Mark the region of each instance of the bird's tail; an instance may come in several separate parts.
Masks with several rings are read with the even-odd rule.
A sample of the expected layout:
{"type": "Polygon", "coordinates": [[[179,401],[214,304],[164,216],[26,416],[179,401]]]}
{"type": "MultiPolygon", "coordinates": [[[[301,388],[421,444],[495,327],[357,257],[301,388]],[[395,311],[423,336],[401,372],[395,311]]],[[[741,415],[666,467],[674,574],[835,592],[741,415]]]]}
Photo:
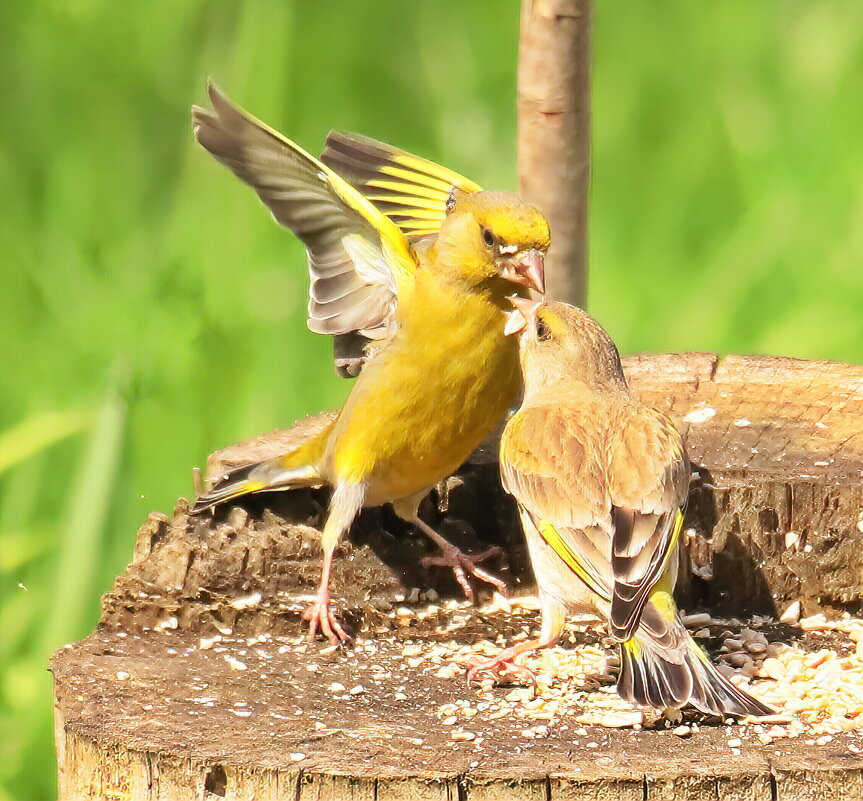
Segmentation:
{"type": "Polygon", "coordinates": [[[711,663],[708,656],[689,635],[679,618],[671,595],[663,590],[655,590],[644,610],[639,626],[630,638],[621,643],[621,670],[618,682],[618,693],[627,701],[660,709],[677,708],[689,705],[706,714],[741,716],[762,716],[774,714],[773,710],[732,684],[711,663]]]}
{"type": "Polygon", "coordinates": [[[320,487],[326,483],[318,467],[332,426],[328,427],[295,449],[280,456],[230,470],[218,479],[209,491],[197,497],[191,511],[192,515],[197,514],[230,500],[250,493],[307,487],[320,487]]]}

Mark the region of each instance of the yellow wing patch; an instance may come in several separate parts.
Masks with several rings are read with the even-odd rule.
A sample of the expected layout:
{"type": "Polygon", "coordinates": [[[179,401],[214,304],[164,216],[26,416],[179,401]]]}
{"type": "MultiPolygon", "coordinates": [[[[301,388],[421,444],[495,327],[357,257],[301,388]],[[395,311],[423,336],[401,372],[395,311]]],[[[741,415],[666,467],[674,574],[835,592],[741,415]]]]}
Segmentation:
{"type": "Polygon", "coordinates": [[[394,156],[394,161],[406,167],[409,171],[406,177],[413,181],[422,182],[423,173],[428,176],[427,185],[431,186],[434,183],[449,192],[454,185],[465,191],[470,192],[482,191],[480,187],[474,182],[447,168],[417,156],[405,152],[401,152],[394,156]]]}
{"type": "Polygon", "coordinates": [[[547,521],[540,521],[537,527],[542,538],[567,565],[585,584],[593,592],[605,600],[609,600],[608,592],[601,584],[593,573],[585,564],[560,534],[554,525],[547,521]]]}
{"type": "Polygon", "coordinates": [[[481,187],[469,179],[443,166],[367,137],[339,132],[330,132],[322,159],[361,192],[408,236],[436,235],[445,217],[447,204],[454,187],[469,193],[481,191],[481,187]]]}
{"type": "Polygon", "coordinates": [[[673,599],[670,593],[663,590],[652,592],[649,600],[656,609],[664,621],[671,622],[675,620],[677,609],[673,599]]]}
{"type": "Polygon", "coordinates": [[[663,569],[667,566],[671,556],[676,552],[676,548],[682,528],[684,517],[682,510],[678,507],[676,511],[674,526],[672,534],[669,541],[668,549],[664,555],[662,563],[663,569]]]}
{"type": "Polygon", "coordinates": [[[388,217],[376,208],[374,204],[353,187],[324,164],[317,162],[330,185],[343,201],[355,211],[366,219],[378,232],[385,247],[394,257],[390,266],[399,284],[413,277],[417,264],[416,257],[402,230],[388,217]]]}
{"type": "Polygon", "coordinates": [[[367,193],[368,199],[385,208],[388,216],[409,236],[419,236],[435,234],[439,229],[446,215],[446,205],[453,187],[457,186],[465,191],[479,191],[479,186],[443,167],[406,153],[397,153],[392,160],[400,166],[382,165],[378,171],[389,178],[371,179],[365,184],[369,189],[382,190],[367,193]]]}
{"type": "Polygon", "coordinates": [[[620,644],[627,651],[632,658],[637,660],[640,658],[642,650],[640,645],[635,636],[632,636],[620,644]]]}

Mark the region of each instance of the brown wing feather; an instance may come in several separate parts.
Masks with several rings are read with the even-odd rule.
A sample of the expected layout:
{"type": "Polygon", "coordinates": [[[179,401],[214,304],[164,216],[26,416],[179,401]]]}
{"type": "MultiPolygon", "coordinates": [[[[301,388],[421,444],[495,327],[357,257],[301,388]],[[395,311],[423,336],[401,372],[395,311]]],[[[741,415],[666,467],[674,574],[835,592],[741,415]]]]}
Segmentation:
{"type": "Polygon", "coordinates": [[[517,500],[537,518],[551,522],[557,527],[580,529],[610,520],[611,504],[604,487],[600,447],[596,434],[596,419],[591,420],[592,413],[602,414],[601,408],[541,406],[523,408],[507,424],[501,442],[501,472],[503,485],[517,500]]]}
{"type": "Polygon", "coordinates": [[[608,469],[610,498],[613,505],[614,534],[612,539],[611,562],[615,580],[611,614],[612,631],[619,639],[626,640],[635,629],[652,589],[663,573],[676,542],[674,537],[677,512],[685,504],[689,479],[689,465],[681,437],[671,421],[660,413],[634,403],[619,418],[611,439],[608,469]]]}
{"type": "Polygon", "coordinates": [[[524,513],[528,514],[538,528],[542,522],[551,523],[566,548],[576,555],[589,579],[581,578],[595,592],[606,599],[610,596],[612,581],[609,550],[611,523],[611,504],[606,490],[602,466],[602,431],[607,412],[603,405],[586,402],[569,406],[565,405],[522,408],[509,422],[502,437],[500,462],[503,485],[516,499],[524,513]]]}
{"type": "MultiPolygon", "coordinates": [[[[201,145],[245,182],[252,186],[278,222],[292,230],[306,246],[311,283],[308,323],[310,329],[319,333],[343,335],[362,330],[374,336],[386,327],[394,308],[398,279],[389,272],[391,267],[382,249],[380,232],[364,214],[352,207],[333,186],[333,181],[343,181],[339,177],[325,174],[326,168],[299,147],[235,106],[212,85],[209,90],[212,110],[196,107],[192,111],[195,135],[201,145]],[[351,253],[346,247],[346,237],[355,237],[368,244],[365,250],[355,247],[351,253]]],[[[393,224],[369,206],[389,227],[393,224]]]]}

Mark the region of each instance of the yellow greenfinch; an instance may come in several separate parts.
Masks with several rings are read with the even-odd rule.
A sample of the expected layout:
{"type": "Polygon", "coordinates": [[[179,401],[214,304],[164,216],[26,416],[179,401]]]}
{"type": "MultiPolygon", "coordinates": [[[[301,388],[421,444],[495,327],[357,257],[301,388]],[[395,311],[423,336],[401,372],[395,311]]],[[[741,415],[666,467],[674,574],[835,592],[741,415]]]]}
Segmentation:
{"type": "Polygon", "coordinates": [[[240,111],[211,87],[212,111],[193,108],[195,136],[206,149],[252,186],[277,218],[305,242],[312,283],[308,325],[315,331],[343,335],[358,332],[377,341],[375,357],[366,363],[337,419],[319,435],[288,454],[230,473],[195,503],[198,511],[243,494],[293,486],[329,484],[333,493],[322,537],[324,558],[317,598],[307,611],[311,637],[319,629],[333,641],[348,638],[332,608],[328,585],[333,549],[361,508],[391,503],[396,512],[436,542],[466,588],[465,572],[501,585],[416,516],[419,503],[434,484],[457,469],[512,405],[521,386],[516,339],[505,335],[507,316],[512,313],[506,295],[543,289],[543,260],[549,244],[549,228],[540,211],[515,195],[481,191],[475,184],[439,166],[368,139],[342,134],[330,134],[326,165],[260,122],[240,111]],[[339,167],[357,186],[339,175],[339,167]]]}
{"type": "Polygon", "coordinates": [[[524,328],[520,335],[520,356],[525,382],[524,402],[503,430],[500,452],[502,482],[517,501],[540,594],[542,615],[541,638],[506,649],[494,659],[474,666],[469,676],[504,668],[519,654],[555,643],[561,632],[567,611],[576,608],[596,610],[609,621],[611,632],[621,644],[621,670],[617,690],[625,700],[661,709],[691,706],[707,714],[764,715],[772,711],[725,679],[681,624],[672,595],[676,575],[678,542],[691,471],[681,435],[666,416],[636,400],[629,392],[616,347],[602,327],[585,312],[565,304],[513,300],[523,314],[524,328]]]}

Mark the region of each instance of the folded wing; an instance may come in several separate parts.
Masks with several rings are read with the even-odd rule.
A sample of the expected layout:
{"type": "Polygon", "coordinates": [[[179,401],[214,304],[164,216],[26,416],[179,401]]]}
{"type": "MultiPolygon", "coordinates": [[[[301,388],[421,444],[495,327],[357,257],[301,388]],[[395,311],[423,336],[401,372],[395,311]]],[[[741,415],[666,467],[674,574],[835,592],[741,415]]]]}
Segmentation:
{"type": "Polygon", "coordinates": [[[501,447],[501,473],[504,486],[531,516],[544,539],[596,594],[611,601],[612,633],[624,641],[635,631],[652,589],[662,576],[675,549],[682,524],[682,511],[688,490],[689,466],[680,436],[669,419],[658,413],[625,413],[611,420],[601,403],[563,407],[533,407],[520,410],[507,425],[501,447]],[[608,427],[602,437],[596,438],[597,428],[608,427]]]}
{"type": "Polygon", "coordinates": [[[502,439],[500,462],[503,487],[515,497],[523,511],[530,515],[539,533],[550,547],[591,590],[605,600],[610,598],[613,583],[609,558],[612,507],[605,484],[602,451],[593,430],[597,421],[604,413],[600,404],[589,407],[527,407],[518,412],[508,423],[502,439]]]}
{"type": "Polygon", "coordinates": [[[690,470],[682,439],[671,421],[659,412],[644,413],[643,406],[639,411],[622,415],[615,427],[608,456],[609,493],[612,504],[613,531],[611,553],[614,588],[611,611],[612,634],[625,641],[635,630],[652,590],[663,574],[675,551],[683,521],[682,509],[687,499],[690,470]]]}

